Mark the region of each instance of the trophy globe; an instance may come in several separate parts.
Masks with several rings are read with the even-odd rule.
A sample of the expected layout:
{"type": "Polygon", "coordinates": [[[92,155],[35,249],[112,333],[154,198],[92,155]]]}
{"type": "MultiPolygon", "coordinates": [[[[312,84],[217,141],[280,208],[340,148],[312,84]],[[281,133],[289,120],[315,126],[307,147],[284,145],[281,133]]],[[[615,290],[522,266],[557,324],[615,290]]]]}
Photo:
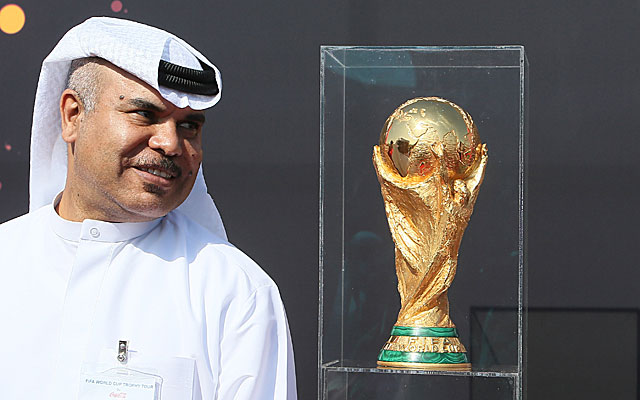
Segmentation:
{"type": "Polygon", "coordinates": [[[406,102],[396,109],[386,122],[380,136],[380,145],[383,153],[387,155],[399,174],[404,177],[421,177],[429,175],[433,172],[436,162],[432,146],[442,144],[444,156],[443,160],[450,179],[458,179],[467,177],[479,160],[477,148],[480,142],[476,127],[469,114],[452,102],[436,97],[419,97],[406,102]]]}

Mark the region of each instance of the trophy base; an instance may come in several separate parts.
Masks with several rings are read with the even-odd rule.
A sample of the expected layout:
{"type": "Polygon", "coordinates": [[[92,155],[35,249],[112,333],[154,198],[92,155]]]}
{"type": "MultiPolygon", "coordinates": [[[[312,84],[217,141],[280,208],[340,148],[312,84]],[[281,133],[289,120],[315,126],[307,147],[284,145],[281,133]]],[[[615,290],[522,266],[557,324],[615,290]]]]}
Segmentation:
{"type": "Polygon", "coordinates": [[[401,362],[394,362],[378,361],[377,364],[379,369],[409,369],[418,370],[441,371],[471,371],[471,363],[452,363],[448,364],[430,363],[401,362]]]}
{"type": "Polygon", "coordinates": [[[442,371],[470,371],[471,367],[466,350],[458,338],[457,330],[453,327],[408,327],[395,325],[392,330],[391,335],[378,355],[378,368],[427,370],[442,371]]]}

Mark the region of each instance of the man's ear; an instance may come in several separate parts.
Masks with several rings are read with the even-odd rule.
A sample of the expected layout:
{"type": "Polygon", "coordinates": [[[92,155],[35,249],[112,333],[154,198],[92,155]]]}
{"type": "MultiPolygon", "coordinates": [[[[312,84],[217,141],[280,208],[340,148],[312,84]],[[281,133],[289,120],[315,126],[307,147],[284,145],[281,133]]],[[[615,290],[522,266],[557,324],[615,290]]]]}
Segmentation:
{"type": "Polygon", "coordinates": [[[70,144],[74,143],[77,137],[78,126],[84,116],[85,110],[77,92],[70,89],[65,89],[62,94],[60,100],[61,125],[62,131],[62,138],[65,142],[70,144]]]}

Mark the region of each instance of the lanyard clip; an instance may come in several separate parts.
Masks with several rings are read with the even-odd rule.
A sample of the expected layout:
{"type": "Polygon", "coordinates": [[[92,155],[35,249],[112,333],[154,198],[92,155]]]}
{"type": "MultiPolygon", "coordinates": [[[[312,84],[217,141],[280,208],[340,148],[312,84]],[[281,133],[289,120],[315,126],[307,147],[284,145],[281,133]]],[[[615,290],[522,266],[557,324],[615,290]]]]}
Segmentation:
{"type": "Polygon", "coordinates": [[[118,346],[118,351],[117,360],[121,363],[126,363],[128,359],[128,341],[124,340],[120,340],[118,346]]]}

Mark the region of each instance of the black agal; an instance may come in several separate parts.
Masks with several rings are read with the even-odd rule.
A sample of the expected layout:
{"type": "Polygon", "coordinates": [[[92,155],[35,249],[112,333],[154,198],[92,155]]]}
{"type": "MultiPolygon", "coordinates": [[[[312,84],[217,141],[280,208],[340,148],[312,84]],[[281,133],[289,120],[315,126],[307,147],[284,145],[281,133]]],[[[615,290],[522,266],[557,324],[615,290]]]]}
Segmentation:
{"type": "Polygon", "coordinates": [[[219,93],[219,87],[214,69],[205,63],[200,62],[203,70],[192,69],[168,62],[164,60],[160,60],[158,71],[158,84],[176,90],[187,93],[214,96],[219,93]]]}

